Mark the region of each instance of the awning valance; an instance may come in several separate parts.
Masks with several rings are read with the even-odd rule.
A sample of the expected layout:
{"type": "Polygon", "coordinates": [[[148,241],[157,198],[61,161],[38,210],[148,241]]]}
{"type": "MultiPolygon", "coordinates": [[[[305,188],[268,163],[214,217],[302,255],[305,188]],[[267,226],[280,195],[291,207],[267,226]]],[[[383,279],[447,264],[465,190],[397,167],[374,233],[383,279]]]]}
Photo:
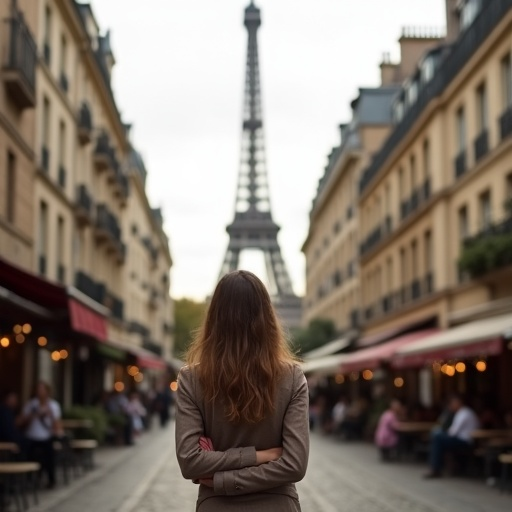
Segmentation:
{"type": "Polygon", "coordinates": [[[106,341],[107,337],[107,323],[105,317],[96,312],[71,297],[69,300],[69,311],[71,328],[75,331],[92,337],[100,341],[106,341]]]}
{"type": "Polygon", "coordinates": [[[430,336],[438,332],[436,328],[409,333],[398,337],[379,345],[348,354],[346,359],[341,363],[341,372],[346,373],[355,372],[365,370],[373,370],[379,367],[382,363],[389,362],[397,351],[401,348],[419,340],[430,336]]]}
{"type": "Polygon", "coordinates": [[[512,329],[512,313],[472,322],[452,328],[404,347],[398,350],[393,360],[393,366],[398,368],[418,366],[437,360],[461,359],[471,357],[498,355],[503,349],[503,336],[512,329]]]}
{"type": "Polygon", "coordinates": [[[318,348],[304,354],[304,359],[309,361],[335,354],[340,351],[346,348],[350,345],[351,339],[349,336],[346,336],[328,343],[318,348]]]}
{"type": "Polygon", "coordinates": [[[334,375],[340,372],[340,367],[343,361],[347,358],[348,354],[337,354],[306,361],[302,363],[302,369],[304,373],[317,375],[318,376],[325,376],[334,375]]]}

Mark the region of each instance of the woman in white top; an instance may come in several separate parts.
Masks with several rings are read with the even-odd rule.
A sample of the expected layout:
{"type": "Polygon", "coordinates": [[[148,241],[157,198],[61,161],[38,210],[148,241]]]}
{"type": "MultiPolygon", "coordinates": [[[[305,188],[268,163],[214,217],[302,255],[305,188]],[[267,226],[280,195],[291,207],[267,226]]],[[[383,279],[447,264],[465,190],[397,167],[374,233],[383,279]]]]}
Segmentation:
{"type": "Polygon", "coordinates": [[[51,387],[46,383],[41,381],[36,386],[35,396],[26,404],[23,410],[23,414],[22,423],[25,427],[25,435],[28,441],[28,456],[29,460],[35,460],[41,463],[42,470],[46,472],[48,479],[48,487],[51,488],[55,486],[55,454],[53,446],[54,435],[61,435],[61,408],[57,401],[51,399],[51,387]]]}

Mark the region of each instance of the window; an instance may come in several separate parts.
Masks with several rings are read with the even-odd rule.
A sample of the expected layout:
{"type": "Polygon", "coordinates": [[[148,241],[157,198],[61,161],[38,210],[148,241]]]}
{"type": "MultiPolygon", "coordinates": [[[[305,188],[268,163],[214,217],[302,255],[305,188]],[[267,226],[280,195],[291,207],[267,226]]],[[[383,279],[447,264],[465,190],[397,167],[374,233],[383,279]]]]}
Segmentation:
{"type": "Polygon", "coordinates": [[[405,176],[404,172],[402,168],[400,168],[399,171],[399,199],[402,201],[405,195],[405,176]]]}
{"type": "Polygon", "coordinates": [[[43,145],[48,148],[49,137],[50,133],[50,102],[48,98],[44,96],[43,105],[42,127],[42,131],[43,145]]]}
{"type": "Polygon", "coordinates": [[[60,70],[62,74],[66,74],[67,54],[67,43],[66,38],[63,34],[61,37],[61,44],[60,65],[60,70]]]}
{"type": "Polygon", "coordinates": [[[39,219],[38,236],[38,255],[39,259],[38,263],[39,269],[39,273],[46,276],[46,260],[47,254],[48,232],[48,208],[47,204],[43,200],[40,203],[39,219]]]}
{"type": "Polygon", "coordinates": [[[485,83],[482,83],[478,88],[476,92],[477,106],[477,128],[480,133],[484,132],[487,128],[488,124],[488,113],[487,96],[485,83]]]}
{"type": "Polygon", "coordinates": [[[60,121],[59,126],[59,163],[61,167],[65,167],[66,155],[66,126],[64,121],[60,121]]]}
{"type": "Polygon", "coordinates": [[[466,147],[466,124],[464,108],[462,107],[457,110],[456,116],[456,129],[457,147],[459,154],[465,151],[466,147]]]}
{"type": "Polygon", "coordinates": [[[386,216],[390,216],[391,200],[391,196],[390,185],[388,182],[385,187],[385,212],[386,216]]]}
{"type": "Polygon", "coordinates": [[[57,223],[57,237],[56,241],[57,243],[56,247],[57,263],[57,280],[63,284],[65,280],[65,271],[63,263],[63,255],[65,248],[65,234],[64,221],[63,217],[59,216],[57,223]]]}
{"type": "Polygon", "coordinates": [[[423,171],[425,179],[429,178],[431,174],[431,165],[430,148],[430,144],[428,139],[426,139],[423,144],[423,149],[422,153],[423,157],[423,171]]]}
{"type": "Polygon", "coordinates": [[[492,220],[492,216],[491,197],[490,191],[486,191],[480,195],[479,203],[480,205],[480,222],[481,226],[480,226],[482,230],[486,230],[490,228],[492,220]]]}
{"type": "Polygon", "coordinates": [[[506,196],[507,200],[512,200],[512,173],[506,177],[506,196]]]}
{"type": "Polygon", "coordinates": [[[47,65],[49,65],[51,56],[50,44],[51,38],[52,20],[52,16],[50,8],[47,5],[45,9],[44,28],[44,37],[43,46],[44,58],[47,65]]]}
{"type": "Polygon", "coordinates": [[[469,230],[468,211],[467,206],[464,206],[459,209],[458,215],[459,233],[459,240],[464,241],[469,235],[469,230]]]}
{"type": "Polygon", "coordinates": [[[461,30],[465,30],[471,25],[478,15],[481,9],[482,0],[466,0],[462,6],[460,12],[460,26],[461,30]]]}
{"type": "Polygon", "coordinates": [[[413,154],[410,158],[410,166],[411,186],[411,190],[413,193],[416,189],[417,184],[416,165],[416,159],[414,155],[413,154]]]}
{"type": "Polygon", "coordinates": [[[389,257],[387,261],[387,287],[388,293],[392,293],[393,283],[393,261],[391,257],[389,257]]]}
{"type": "Polygon", "coordinates": [[[411,276],[412,280],[413,280],[417,279],[418,273],[417,274],[418,266],[418,251],[417,242],[415,239],[411,244],[411,276]]]}
{"type": "Polygon", "coordinates": [[[425,255],[424,253],[425,261],[425,268],[427,273],[431,272],[433,268],[433,264],[432,257],[433,256],[432,249],[432,236],[431,231],[426,231],[424,237],[424,247],[425,255]]]}
{"type": "Polygon", "coordinates": [[[504,109],[512,108],[512,58],[510,53],[503,58],[501,62],[502,98],[504,109]]]}
{"type": "Polygon", "coordinates": [[[7,158],[7,172],[6,195],[6,218],[9,223],[14,223],[15,219],[16,191],[16,159],[14,154],[8,151],[7,158]]]}
{"type": "Polygon", "coordinates": [[[403,247],[400,251],[400,267],[401,271],[397,273],[399,274],[397,275],[401,276],[401,282],[402,286],[406,283],[408,278],[406,252],[404,248],[403,247]]]}

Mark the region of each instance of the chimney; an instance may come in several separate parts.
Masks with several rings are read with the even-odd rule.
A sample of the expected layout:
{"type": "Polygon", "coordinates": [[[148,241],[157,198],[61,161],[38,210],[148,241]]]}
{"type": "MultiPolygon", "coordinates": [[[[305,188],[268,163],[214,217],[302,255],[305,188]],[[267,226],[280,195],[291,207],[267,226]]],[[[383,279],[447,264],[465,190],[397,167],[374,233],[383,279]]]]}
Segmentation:
{"type": "Polygon", "coordinates": [[[400,64],[392,63],[391,60],[390,53],[387,52],[383,54],[382,61],[380,65],[381,75],[381,86],[384,87],[401,83],[403,78],[400,75],[400,64]]]}
{"type": "Polygon", "coordinates": [[[458,7],[460,0],[446,0],[446,25],[447,29],[446,34],[446,42],[449,43],[453,42],[458,36],[460,31],[460,27],[458,7]]]}
{"type": "Polygon", "coordinates": [[[444,39],[444,34],[442,30],[436,28],[422,27],[405,27],[399,40],[401,53],[400,75],[405,78],[412,75],[415,71],[418,63],[424,54],[440,44],[444,39]]]}

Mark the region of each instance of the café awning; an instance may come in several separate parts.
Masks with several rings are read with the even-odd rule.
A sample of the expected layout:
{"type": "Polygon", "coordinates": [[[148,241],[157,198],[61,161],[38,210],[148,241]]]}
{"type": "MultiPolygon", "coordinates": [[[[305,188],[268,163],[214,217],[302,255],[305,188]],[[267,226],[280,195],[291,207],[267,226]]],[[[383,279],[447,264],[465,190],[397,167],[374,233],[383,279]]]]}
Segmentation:
{"type": "Polygon", "coordinates": [[[347,354],[337,354],[306,361],[302,363],[302,369],[305,374],[313,374],[319,376],[328,376],[340,373],[340,367],[343,361],[347,358],[347,354]]]}
{"type": "Polygon", "coordinates": [[[75,331],[92,337],[100,341],[106,341],[107,337],[107,325],[106,318],[77,300],[69,297],[69,311],[71,328],[75,331]]]}
{"type": "Polygon", "coordinates": [[[361,350],[348,354],[346,358],[341,364],[341,371],[344,373],[358,372],[364,370],[373,370],[380,367],[382,363],[386,363],[392,360],[393,356],[399,349],[437,333],[438,329],[429,329],[412,332],[395,338],[382,344],[361,350]]]}
{"type": "Polygon", "coordinates": [[[439,360],[464,359],[470,357],[481,357],[500,354],[503,349],[503,338],[512,328],[512,313],[504,315],[480,320],[454,327],[425,339],[401,348],[397,352],[393,360],[393,366],[397,368],[421,366],[427,363],[439,360]]]}
{"type": "Polygon", "coordinates": [[[310,351],[304,354],[303,356],[305,360],[313,360],[335,354],[340,351],[346,348],[350,345],[351,341],[351,337],[346,336],[330,342],[316,349],[310,351]]]}

